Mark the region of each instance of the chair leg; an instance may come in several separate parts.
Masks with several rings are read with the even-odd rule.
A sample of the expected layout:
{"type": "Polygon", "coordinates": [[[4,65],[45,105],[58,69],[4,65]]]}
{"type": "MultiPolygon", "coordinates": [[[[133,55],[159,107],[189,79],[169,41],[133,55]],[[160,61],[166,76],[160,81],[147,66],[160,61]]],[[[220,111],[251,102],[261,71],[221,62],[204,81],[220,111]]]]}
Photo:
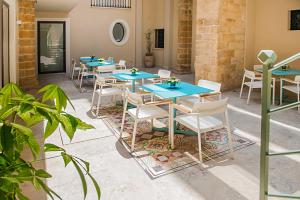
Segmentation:
{"type": "Polygon", "coordinates": [[[201,164],[203,162],[202,151],[201,137],[201,133],[199,131],[198,134],[198,142],[199,154],[199,158],[201,164]]]}
{"type": "Polygon", "coordinates": [[[124,128],[126,114],[127,106],[126,100],[124,100],[124,107],[122,120],[120,134],[120,138],[122,138],[122,136],[124,128]]]}
{"type": "Polygon", "coordinates": [[[133,133],[132,138],[131,148],[131,152],[135,151],[134,150],[134,146],[135,144],[136,134],[137,130],[138,120],[135,120],[133,133]]]}
{"type": "Polygon", "coordinates": [[[242,96],[244,85],[245,77],[243,77],[243,79],[240,92],[240,98],[242,98],[242,96]]]}
{"type": "Polygon", "coordinates": [[[100,116],[99,115],[99,111],[101,103],[101,95],[99,95],[97,106],[96,110],[97,108],[96,113],[96,117],[100,116]]]}
{"type": "Polygon", "coordinates": [[[92,98],[91,107],[91,111],[93,109],[94,103],[95,94],[96,94],[97,85],[95,84],[92,98]]]}
{"type": "Polygon", "coordinates": [[[230,150],[231,154],[231,158],[233,158],[233,146],[232,139],[231,130],[229,122],[229,119],[227,111],[225,113],[225,117],[224,115],[225,119],[226,129],[227,131],[228,143],[230,150]]]}
{"type": "Polygon", "coordinates": [[[73,80],[74,74],[74,70],[73,68],[71,75],[71,79],[73,80]]]}
{"type": "Polygon", "coordinates": [[[284,81],[280,80],[280,105],[282,105],[283,101],[283,82],[284,81]]]}
{"type": "Polygon", "coordinates": [[[80,84],[80,90],[82,88],[83,76],[84,75],[81,75],[80,84]]]}
{"type": "Polygon", "coordinates": [[[247,104],[249,104],[251,94],[252,90],[252,87],[250,85],[248,95],[247,104]]]}
{"type": "Polygon", "coordinates": [[[173,108],[170,104],[169,106],[169,114],[170,112],[169,117],[169,135],[171,147],[171,149],[174,149],[174,133],[175,135],[174,130],[174,115],[173,108]]]}
{"type": "Polygon", "coordinates": [[[276,88],[275,83],[276,85],[276,81],[277,80],[273,79],[273,86],[272,99],[273,106],[275,106],[275,94],[276,88]]]}

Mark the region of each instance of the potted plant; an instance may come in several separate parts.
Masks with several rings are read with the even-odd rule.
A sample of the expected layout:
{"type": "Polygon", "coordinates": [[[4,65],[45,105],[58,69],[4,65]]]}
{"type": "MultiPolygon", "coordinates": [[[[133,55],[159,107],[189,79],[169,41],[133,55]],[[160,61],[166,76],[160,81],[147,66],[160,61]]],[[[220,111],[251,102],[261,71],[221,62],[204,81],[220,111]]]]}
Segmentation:
{"type": "Polygon", "coordinates": [[[177,88],[180,82],[180,80],[175,77],[172,77],[167,80],[166,81],[166,82],[169,86],[171,88],[177,88]]]}
{"type": "Polygon", "coordinates": [[[146,34],[145,32],[146,44],[146,50],[147,50],[144,60],[145,67],[150,68],[154,67],[155,58],[154,57],[152,50],[152,39],[151,41],[152,35],[152,31],[149,30],[146,34]]]}
{"type": "Polygon", "coordinates": [[[90,56],[91,58],[91,62],[94,61],[95,57],[94,55],[90,56]]]}
{"type": "Polygon", "coordinates": [[[133,68],[129,71],[131,71],[131,75],[134,76],[135,76],[138,71],[138,69],[137,68],[133,68]]]}
{"type": "Polygon", "coordinates": [[[82,183],[85,200],[88,188],[86,178],[90,178],[97,192],[97,199],[100,199],[101,192],[97,182],[90,172],[89,163],[75,156],[69,154],[62,148],[53,144],[39,144],[37,139],[33,132],[33,127],[40,123],[47,123],[43,132],[44,140],[53,134],[58,127],[62,128],[63,132],[72,140],[75,133],[78,129],[84,130],[93,128],[94,127],[69,114],[64,109],[70,104],[74,108],[64,91],[54,84],[47,85],[38,92],[38,98],[21,90],[16,84],[11,83],[4,86],[0,91],[0,200],[30,200],[23,194],[21,185],[25,183],[29,183],[33,185],[36,190],[44,190],[51,199],[63,199],[45,184],[45,180],[53,178],[46,170],[35,168],[34,164],[40,156],[41,148],[45,152],[57,152],[64,162],[65,166],[73,165],[78,173],[82,183]],[[25,159],[20,155],[26,150],[25,146],[30,149],[34,159],[33,160],[25,159]]]}

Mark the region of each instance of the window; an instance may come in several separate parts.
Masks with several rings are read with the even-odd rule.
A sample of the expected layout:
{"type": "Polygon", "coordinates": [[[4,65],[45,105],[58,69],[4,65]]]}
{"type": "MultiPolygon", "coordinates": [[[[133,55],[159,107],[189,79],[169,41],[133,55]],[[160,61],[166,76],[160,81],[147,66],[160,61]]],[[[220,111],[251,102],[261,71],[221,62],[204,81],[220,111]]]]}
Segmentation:
{"type": "Polygon", "coordinates": [[[164,48],[164,29],[155,29],[155,48],[164,48]]]}
{"type": "Polygon", "coordinates": [[[291,16],[290,19],[291,17],[290,21],[291,25],[290,23],[290,30],[300,30],[300,10],[292,10],[290,13],[291,16]]]}
{"type": "Polygon", "coordinates": [[[123,20],[115,20],[111,25],[109,31],[110,37],[113,43],[118,46],[121,46],[126,44],[129,38],[130,31],[129,26],[127,22],[123,20]]]}

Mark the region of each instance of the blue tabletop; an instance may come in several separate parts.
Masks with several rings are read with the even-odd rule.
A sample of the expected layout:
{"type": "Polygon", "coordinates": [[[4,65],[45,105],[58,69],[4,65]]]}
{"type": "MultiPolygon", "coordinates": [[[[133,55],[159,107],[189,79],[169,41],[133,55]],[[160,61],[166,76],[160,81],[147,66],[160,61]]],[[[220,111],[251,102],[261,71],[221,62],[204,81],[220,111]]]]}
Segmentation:
{"type": "Polygon", "coordinates": [[[98,59],[100,58],[96,57],[93,59],[90,57],[82,57],[81,56],[80,61],[85,63],[90,62],[95,62],[100,60],[98,59]]]}
{"type": "MultiPolygon", "coordinates": [[[[280,67],[279,69],[273,70],[272,73],[273,75],[278,76],[291,76],[300,75],[300,70],[296,69],[294,69],[282,70],[280,67]]],[[[255,71],[262,72],[263,72],[263,69],[258,69],[255,71]]]]}
{"type": "Polygon", "coordinates": [[[157,75],[145,72],[144,72],[140,71],[142,72],[137,72],[136,75],[132,75],[131,73],[125,73],[113,74],[112,77],[116,78],[123,81],[132,80],[144,79],[153,78],[159,78],[159,76],[157,75]]]}
{"type": "Polygon", "coordinates": [[[95,62],[88,62],[85,64],[89,67],[94,67],[109,66],[114,65],[116,64],[112,61],[105,61],[101,62],[97,61],[95,62]]]}
{"type": "Polygon", "coordinates": [[[194,85],[189,83],[183,82],[181,82],[178,86],[177,88],[169,88],[171,87],[167,84],[153,84],[145,85],[141,86],[141,89],[145,90],[154,94],[164,99],[168,99],[186,96],[189,96],[197,94],[205,94],[213,92],[213,90],[212,90],[194,85]]]}

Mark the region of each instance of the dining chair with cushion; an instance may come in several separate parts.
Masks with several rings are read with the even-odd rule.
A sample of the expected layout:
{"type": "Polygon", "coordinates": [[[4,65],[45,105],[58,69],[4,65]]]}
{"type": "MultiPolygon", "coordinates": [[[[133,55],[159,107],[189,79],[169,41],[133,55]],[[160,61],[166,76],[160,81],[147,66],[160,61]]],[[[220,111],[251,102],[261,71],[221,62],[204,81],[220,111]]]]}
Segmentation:
{"type": "MultiPolygon", "coordinates": [[[[295,76],[294,80],[289,79],[285,78],[281,78],[280,81],[280,105],[282,105],[283,100],[284,90],[286,90],[293,93],[297,95],[297,100],[299,103],[300,99],[300,76],[295,76]],[[287,83],[289,84],[286,84],[287,83]]],[[[298,107],[298,111],[300,112],[300,107],[298,107]]]]}
{"type": "Polygon", "coordinates": [[[169,79],[171,76],[171,71],[167,70],[164,70],[160,69],[157,74],[159,77],[160,78],[147,79],[153,83],[161,83],[165,80],[169,79]]]}
{"type": "MultiPolygon", "coordinates": [[[[244,86],[250,87],[249,88],[247,102],[247,104],[249,104],[252,90],[255,89],[261,89],[262,92],[262,76],[257,76],[255,72],[245,69],[243,78],[240,93],[240,98],[242,98],[243,90],[244,86]]],[[[274,106],[275,104],[275,85],[276,79],[274,78],[272,78],[272,100],[274,106]]]]}
{"type": "MultiPolygon", "coordinates": [[[[198,137],[199,159],[201,164],[203,162],[202,149],[202,139],[201,135],[204,134],[204,139],[206,139],[206,133],[223,129],[226,129],[227,136],[227,140],[231,155],[233,152],[232,138],[231,131],[228,116],[227,110],[228,98],[214,101],[200,102],[195,103],[192,108],[188,108],[177,104],[172,104],[172,108],[179,111],[184,114],[178,115],[175,119],[175,121],[183,125],[196,133],[198,137]]],[[[171,139],[174,140],[174,126],[170,126],[172,127],[172,134],[171,139]]],[[[174,141],[171,142],[174,143],[174,141]]]]}
{"type": "MultiPolygon", "coordinates": [[[[134,119],[134,126],[132,135],[131,150],[133,152],[135,148],[134,148],[136,137],[138,125],[139,122],[144,121],[151,120],[151,126],[153,126],[153,120],[156,119],[168,118],[168,124],[170,128],[171,126],[171,114],[170,109],[171,101],[167,100],[165,100],[150,102],[144,103],[143,98],[144,93],[138,94],[140,93],[134,93],[130,91],[127,89],[125,97],[124,109],[123,114],[121,129],[120,138],[122,138],[122,134],[123,134],[126,115],[127,114],[134,119]],[[169,111],[166,110],[159,106],[166,106],[167,104],[169,111]],[[128,108],[128,104],[132,104],[135,108],[128,108]]],[[[169,128],[169,130],[169,140],[171,133],[169,128]]]]}
{"type": "Polygon", "coordinates": [[[86,78],[87,80],[92,77],[92,78],[94,82],[95,78],[96,73],[92,71],[89,71],[88,67],[86,67],[86,65],[82,63],[81,64],[81,69],[78,79],[80,79],[80,88],[82,88],[83,79],[86,78]]]}
{"type": "Polygon", "coordinates": [[[120,60],[118,64],[116,64],[116,68],[119,69],[127,69],[126,65],[126,61],[124,60],[120,60]]]}
{"type": "Polygon", "coordinates": [[[200,102],[204,102],[206,100],[215,100],[215,98],[216,96],[219,100],[221,97],[221,83],[216,82],[207,80],[199,80],[198,82],[198,86],[212,90],[212,92],[207,94],[198,95],[194,95],[180,98],[178,99],[177,103],[190,107],[191,107],[196,103],[200,102]]]}
{"type": "Polygon", "coordinates": [[[96,109],[96,115],[98,118],[99,112],[99,111],[102,101],[102,97],[112,97],[112,102],[116,103],[116,98],[117,96],[121,96],[122,98],[123,92],[123,88],[119,87],[119,85],[115,83],[115,79],[108,78],[102,77],[97,75],[96,77],[96,81],[95,81],[93,94],[91,106],[91,111],[93,111],[94,103],[96,96],[97,95],[98,95],[98,99],[96,109]]]}
{"type": "Polygon", "coordinates": [[[75,73],[76,73],[77,71],[78,77],[80,73],[82,68],[79,66],[77,66],[77,63],[75,59],[72,59],[72,63],[71,76],[72,81],[74,78],[75,73]]]}

